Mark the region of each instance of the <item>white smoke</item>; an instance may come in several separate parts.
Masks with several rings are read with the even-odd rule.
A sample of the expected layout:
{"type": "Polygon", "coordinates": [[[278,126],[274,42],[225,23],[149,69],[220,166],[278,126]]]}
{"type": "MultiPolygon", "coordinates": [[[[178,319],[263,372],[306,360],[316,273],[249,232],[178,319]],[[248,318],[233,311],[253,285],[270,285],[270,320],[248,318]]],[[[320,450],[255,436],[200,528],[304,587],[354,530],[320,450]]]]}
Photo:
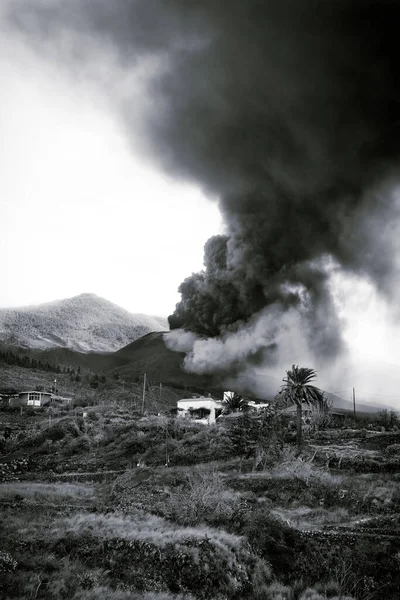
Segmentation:
{"type": "Polygon", "coordinates": [[[288,369],[294,364],[315,369],[317,373],[316,385],[347,400],[352,400],[352,387],[356,388],[358,402],[393,406],[400,409],[400,387],[399,352],[399,328],[389,317],[391,313],[382,298],[377,297],[370,283],[351,276],[345,277],[341,274],[332,278],[332,288],[334,300],[343,327],[345,345],[340,356],[323,359],[309,348],[310,326],[298,308],[285,312],[277,305],[267,308],[255,315],[247,324],[243,324],[236,332],[228,332],[216,338],[204,338],[184,330],[174,330],[165,335],[165,342],[170,349],[186,353],[184,367],[188,372],[218,376],[225,388],[262,398],[271,398],[278,392],[288,369]],[[377,358],[384,355],[385,362],[377,358]]]}
{"type": "Polygon", "coordinates": [[[191,332],[180,329],[175,329],[177,330],[172,330],[162,336],[166,345],[170,350],[178,352],[183,352],[187,353],[192,352],[195,342],[199,339],[197,335],[191,332]]]}
{"type": "Polygon", "coordinates": [[[240,366],[240,371],[245,371],[252,360],[259,352],[265,350],[265,359],[273,371],[282,364],[286,364],[289,356],[292,362],[297,359],[301,361],[309,360],[310,356],[306,338],[302,331],[302,323],[298,311],[285,311],[277,305],[273,305],[256,314],[249,322],[233,333],[228,333],[216,338],[201,339],[197,338],[185,359],[184,366],[189,371],[201,374],[208,374],[216,372],[228,372],[240,366]]]}

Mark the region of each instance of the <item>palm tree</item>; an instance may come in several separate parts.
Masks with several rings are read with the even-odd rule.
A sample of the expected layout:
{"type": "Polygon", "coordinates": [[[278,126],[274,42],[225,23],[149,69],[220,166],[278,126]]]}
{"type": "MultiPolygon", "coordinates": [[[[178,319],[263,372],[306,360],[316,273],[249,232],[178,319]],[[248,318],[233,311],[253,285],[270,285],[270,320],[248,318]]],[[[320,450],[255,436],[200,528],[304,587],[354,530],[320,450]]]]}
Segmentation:
{"type": "Polygon", "coordinates": [[[241,395],[237,393],[232,393],[227,395],[223,402],[223,414],[227,414],[241,412],[248,410],[248,401],[241,395]]]}
{"type": "Polygon", "coordinates": [[[285,383],[282,387],[282,396],[287,400],[291,401],[297,408],[297,445],[300,447],[302,443],[302,408],[303,402],[309,406],[323,406],[324,400],[324,394],[318,387],[309,384],[317,377],[316,371],[309,368],[303,368],[293,365],[291,370],[286,371],[286,378],[282,379],[285,383]]]}

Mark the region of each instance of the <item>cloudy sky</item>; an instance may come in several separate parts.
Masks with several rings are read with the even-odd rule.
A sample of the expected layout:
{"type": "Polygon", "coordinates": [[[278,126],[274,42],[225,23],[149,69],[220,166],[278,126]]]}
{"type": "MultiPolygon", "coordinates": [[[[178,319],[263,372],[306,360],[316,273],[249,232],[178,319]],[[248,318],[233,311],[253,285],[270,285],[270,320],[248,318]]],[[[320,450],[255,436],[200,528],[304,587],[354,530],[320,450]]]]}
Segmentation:
{"type": "MultiPolygon", "coordinates": [[[[279,3],[233,2],[228,19],[219,4],[206,0],[196,8],[171,0],[69,3],[45,0],[0,0],[1,35],[0,76],[2,99],[0,106],[0,243],[2,249],[0,307],[34,304],[88,292],[96,293],[133,312],[169,315],[180,297],[176,290],[185,277],[203,268],[203,246],[211,235],[228,232],[228,272],[205,282],[215,294],[223,281],[236,291],[231,310],[238,322],[277,302],[286,307],[297,298],[321,350],[332,355],[342,336],[356,362],[369,357],[396,365],[400,364],[397,285],[399,274],[399,202],[395,137],[387,135],[398,125],[398,80],[391,33],[385,29],[397,20],[379,10],[391,2],[365,3],[366,18],[353,20],[352,6],[359,10],[358,2],[336,2],[337,15],[314,11],[304,14],[289,0],[279,3]],[[331,274],[326,267],[325,256],[333,256],[338,268],[331,274]],[[380,26],[371,38],[369,9],[380,26]],[[12,6],[12,24],[5,18],[12,6]]],[[[221,310],[222,328],[229,323],[229,311],[221,310]]]]}
{"type": "Polygon", "coordinates": [[[3,23],[0,63],[0,83],[2,94],[0,109],[0,158],[1,164],[0,219],[0,242],[2,251],[0,303],[3,307],[33,304],[90,292],[100,295],[133,312],[162,315],[170,314],[179,298],[178,285],[190,273],[202,267],[204,243],[209,236],[223,229],[217,204],[206,199],[199,187],[179,181],[162,173],[135,153],[96,86],[85,80],[79,81],[43,57],[35,53],[23,37],[5,27],[3,23]]]}

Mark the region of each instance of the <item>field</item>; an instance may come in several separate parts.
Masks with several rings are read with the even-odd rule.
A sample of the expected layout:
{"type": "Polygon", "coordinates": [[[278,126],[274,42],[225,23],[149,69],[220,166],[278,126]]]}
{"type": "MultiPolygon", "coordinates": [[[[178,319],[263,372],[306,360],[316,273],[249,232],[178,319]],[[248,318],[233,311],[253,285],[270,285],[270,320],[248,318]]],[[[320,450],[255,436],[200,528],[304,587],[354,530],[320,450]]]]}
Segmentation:
{"type": "Polygon", "coordinates": [[[2,442],[0,460],[1,537],[0,542],[0,597],[4,599],[123,599],[314,600],[353,598],[357,600],[395,600],[400,588],[400,432],[380,432],[355,429],[325,431],[308,438],[301,453],[292,445],[278,416],[272,413],[261,419],[244,415],[216,427],[206,427],[170,416],[140,415],[128,405],[104,403],[54,416],[42,411],[24,415],[4,410],[0,414],[0,436],[6,423],[10,425],[14,435],[2,442]]]}

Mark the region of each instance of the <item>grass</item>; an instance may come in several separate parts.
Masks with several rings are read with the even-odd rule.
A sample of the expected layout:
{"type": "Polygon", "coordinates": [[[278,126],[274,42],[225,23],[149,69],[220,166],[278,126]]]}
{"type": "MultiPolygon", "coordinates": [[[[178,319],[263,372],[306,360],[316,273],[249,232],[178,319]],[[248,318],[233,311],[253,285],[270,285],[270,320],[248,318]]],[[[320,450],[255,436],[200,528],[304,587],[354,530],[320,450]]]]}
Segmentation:
{"type": "Polygon", "coordinates": [[[84,513],[79,513],[71,517],[58,520],[50,531],[52,539],[66,535],[83,536],[89,534],[103,540],[119,538],[130,541],[145,541],[161,548],[169,544],[179,544],[190,538],[197,539],[207,539],[216,546],[223,548],[230,552],[236,550],[243,545],[244,539],[221,530],[213,529],[209,527],[181,527],[154,515],[143,514],[139,512],[135,515],[131,515],[84,513]]]}
{"type": "Polygon", "coordinates": [[[320,530],[327,526],[349,524],[358,520],[358,518],[352,520],[347,509],[343,508],[337,508],[328,510],[322,507],[312,508],[310,507],[301,506],[285,509],[280,507],[271,510],[271,515],[291,527],[304,531],[320,530]]]}
{"type": "Polygon", "coordinates": [[[95,496],[94,487],[88,484],[58,483],[22,482],[14,482],[10,483],[4,483],[0,484],[0,501],[22,501],[47,504],[55,504],[60,505],[70,503],[78,503],[92,501],[95,496]]]}
{"type": "Polygon", "coordinates": [[[139,595],[135,592],[133,595],[132,591],[114,590],[107,587],[96,587],[90,590],[83,590],[79,592],[74,596],[73,600],[194,600],[194,596],[188,595],[162,593],[153,592],[139,595]]]}
{"type": "Polygon", "coordinates": [[[161,466],[165,456],[165,431],[168,422],[169,450],[185,459],[188,452],[197,464],[204,457],[219,458],[214,449],[229,432],[215,428],[205,429],[157,416],[140,417],[114,402],[107,408],[106,404],[89,408],[87,418],[53,419],[50,429],[46,420],[36,422],[35,435],[54,436],[51,452],[35,455],[30,472],[18,474],[19,480],[0,485],[0,501],[5,501],[0,526],[2,533],[0,549],[10,553],[18,565],[15,573],[18,585],[7,597],[34,597],[53,600],[76,598],[82,600],[109,599],[172,600],[187,598],[191,594],[198,599],[263,600],[288,596],[288,600],[333,598],[324,588],[343,556],[355,556],[354,563],[350,563],[351,585],[341,585],[340,590],[350,593],[362,574],[377,570],[376,581],[364,583],[356,595],[359,600],[374,592],[369,600],[388,598],[396,583],[395,569],[396,539],[388,534],[399,526],[395,518],[400,506],[400,477],[383,473],[354,473],[348,465],[363,456],[389,460],[391,453],[376,449],[364,452],[355,440],[306,448],[301,455],[286,445],[279,460],[261,471],[242,473],[254,467],[254,459],[229,454],[227,459],[189,466],[130,468],[109,483],[54,483],[54,473],[47,484],[42,481],[49,476],[49,468],[54,469],[60,479],[69,476],[62,471],[72,471],[84,479],[87,471],[98,470],[100,474],[113,463],[120,470],[123,465],[136,465],[136,457],[147,457],[161,466]],[[332,470],[327,465],[323,452],[347,458],[341,469],[332,470]],[[73,458],[66,457],[65,448],[87,437],[90,442],[86,451],[78,449],[73,458]],[[378,516],[375,528],[356,524],[361,518],[378,516]],[[381,543],[377,537],[384,525],[388,540],[381,543]],[[386,582],[387,586],[381,594],[373,586],[386,582]],[[370,537],[363,539],[365,527],[370,537]],[[272,576],[279,581],[272,585],[272,576]]]}

